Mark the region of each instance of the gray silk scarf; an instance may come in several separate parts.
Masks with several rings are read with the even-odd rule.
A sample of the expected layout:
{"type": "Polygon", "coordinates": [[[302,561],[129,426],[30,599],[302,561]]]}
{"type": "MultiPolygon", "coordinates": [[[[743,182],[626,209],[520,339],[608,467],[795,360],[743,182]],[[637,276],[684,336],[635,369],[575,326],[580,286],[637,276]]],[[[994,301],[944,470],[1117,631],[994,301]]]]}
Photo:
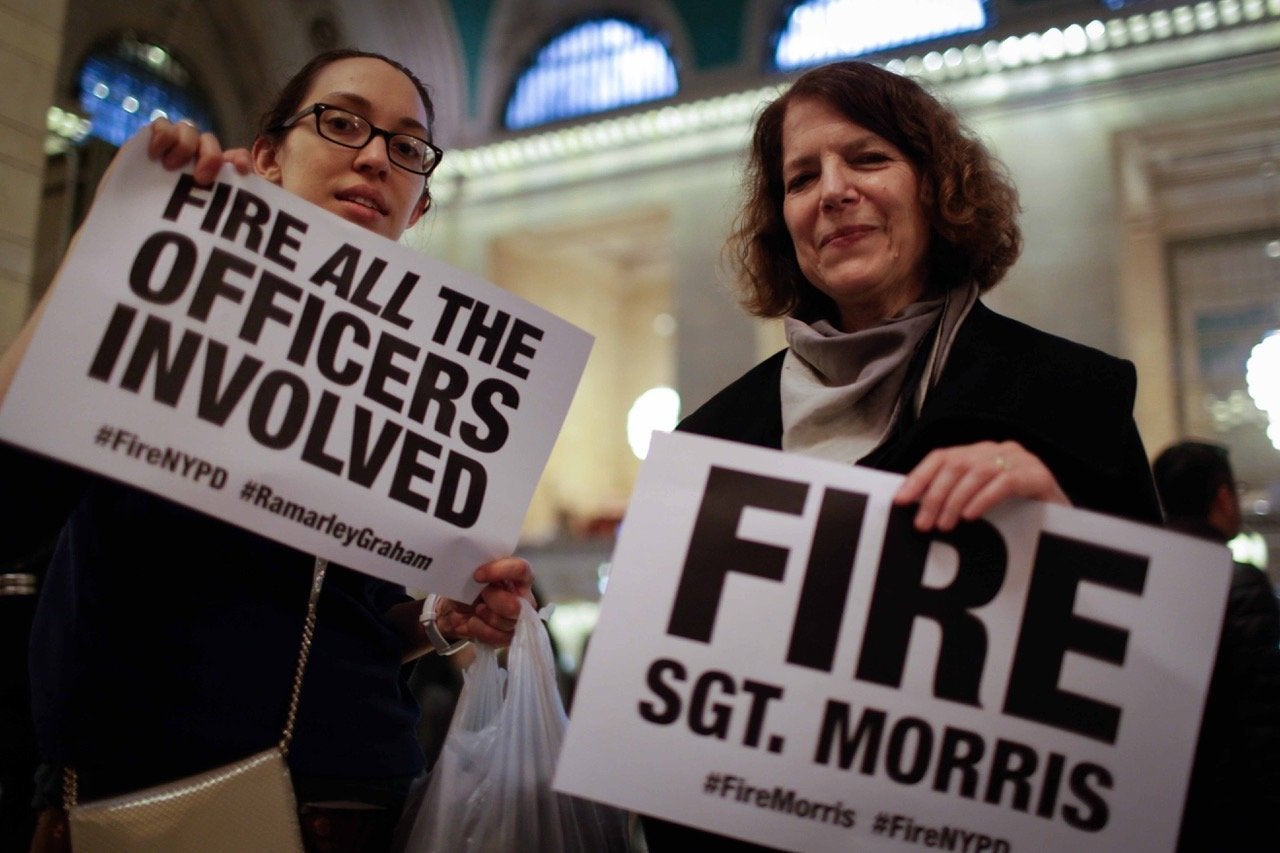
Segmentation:
{"type": "Polygon", "coordinates": [[[825,320],[810,324],[789,317],[784,322],[789,347],[782,367],[781,390],[784,450],[854,464],[877,447],[889,431],[905,400],[918,412],[930,388],[937,382],[958,328],[979,295],[975,285],[949,292],[944,298],[914,303],[875,327],[850,333],[842,332],[825,320]],[[930,346],[929,360],[919,385],[909,397],[902,388],[911,358],[920,346],[930,346]]]}

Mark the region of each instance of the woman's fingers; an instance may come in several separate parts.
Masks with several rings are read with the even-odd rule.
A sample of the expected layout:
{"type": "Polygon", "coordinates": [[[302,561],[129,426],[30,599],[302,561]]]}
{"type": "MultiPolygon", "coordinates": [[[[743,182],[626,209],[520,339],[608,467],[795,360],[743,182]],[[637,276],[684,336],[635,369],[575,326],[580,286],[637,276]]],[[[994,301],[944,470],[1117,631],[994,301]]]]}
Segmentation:
{"type": "Polygon", "coordinates": [[[485,564],[478,568],[473,576],[475,580],[485,584],[480,594],[479,607],[483,607],[484,613],[512,620],[518,618],[521,609],[520,600],[525,599],[536,607],[537,603],[532,593],[533,573],[529,562],[517,557],[504,557],[485,564]]]}
{"type": "Polygon", "coordinates": [[[194,123],[184,120],[175,123],[163,118],[158,118],[151,123],[148,153],[151,158],[160,162],[166,169],[177,170],[191,164],[196,184],[205,185],[213,183],[224,162],[230,162],[240,174],[248,174],[252,166],[251,156],[247,149],[234,149],[225,153],[215,134],[201,131],[194,123]]]}
{"type": "Polygon", "coordinates": [[[1014,441],[983,442],[932,451],[909,475],[894,498],[896,505],[919,504],[913,525],[920,531],[935,529],[950,531],[960,520],[974,520],[1006,500],[1016,497],[1068,504],[1068,500],[1053,475],[1040,459],[1014,441]]]}
{"type": "Polygon", "coordinates": [[[148,153],[151,158],[159,161],[168,169],[177,169],[183,167],[196,155],[200,148],[202,134],[193,123],[185,121],[175,123],[163,118],[157,118],[150,125],[151,134],[148,146],[148,153]]]}
{"type": "Polygon", "coordinates": [[[508,646],[513,638],[516,620],[502,616],[484,608],[483,604],[474,606],[464,605],[457,602],[448,602],[444,607],[450,610],[448,616],[441,616],[442,631],[449,639],[466,639],[497,647],[508,646]]]}
{"type": "Polygon", "coordinates": [[[527,561],[514,557],[504,557],[482,565],[473,575],[474,579],[485,584],[476,600],[468,604],[446,599],[441,604],[437,620],[445,636],[454,639],[467,639],[499,647],[510,645],[521,610],[521,599],[527,600],[536,607],[536,602],[532,594],[533,572],[527,561]]]}

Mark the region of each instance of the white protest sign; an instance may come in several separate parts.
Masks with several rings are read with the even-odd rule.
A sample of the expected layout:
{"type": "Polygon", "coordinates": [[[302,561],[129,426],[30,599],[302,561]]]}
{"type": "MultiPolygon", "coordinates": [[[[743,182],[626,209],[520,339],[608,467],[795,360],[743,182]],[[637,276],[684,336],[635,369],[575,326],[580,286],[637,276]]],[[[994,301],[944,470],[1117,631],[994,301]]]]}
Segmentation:
{"type": "Polygon", "coordinates": [[[317,555],[399,583],[468,600],[479,590],[470,575],[480,563],[510,551],[586,361],[592,340],[585,332],[497,287],[336,217],[255,176],[241,177],[227,165],[212,188],[196,187],[189,174],[168,171],[147,159],[144,139],[135,138],[119,155],[55,283],[51,301],[0,412],[0,438],[131,484],[317,555]]]}
{"type": "Polygon", "coordinates": [[[931,848],[1006,853],[1052,850],[1170,850],[1174,844],[1231,572],[1225,548],[1130,522],[1064,507],[1017,501],[949,534],[921,535],[912,528],[913,509],[891,507],[899,476],[695,436],[655,436],[621,531],[599,620],[577,688],[554,786],[563,791],[766,845],[800,851],[931,848]]]}

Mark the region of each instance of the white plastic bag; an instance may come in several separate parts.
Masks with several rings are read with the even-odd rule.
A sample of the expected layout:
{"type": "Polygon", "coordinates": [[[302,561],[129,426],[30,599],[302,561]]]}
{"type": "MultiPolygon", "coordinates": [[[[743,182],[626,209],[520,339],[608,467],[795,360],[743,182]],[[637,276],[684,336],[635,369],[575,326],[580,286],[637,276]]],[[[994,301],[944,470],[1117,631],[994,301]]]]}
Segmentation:
{"type": "Polygon", "coordinates": [[[557,687],[552,651],[544,628],[533,606],[524,601],[508,657],[507,671],[499,667],[494,649],[477,644],[475,660],[464,673],[464,684],[449,730],[404,844],[405,853],[477,853],[481,851],[544,851],[548,853],[627,850],[629,835],[625,811],[555,792],[550,787],[567,720],[557,687]]]}

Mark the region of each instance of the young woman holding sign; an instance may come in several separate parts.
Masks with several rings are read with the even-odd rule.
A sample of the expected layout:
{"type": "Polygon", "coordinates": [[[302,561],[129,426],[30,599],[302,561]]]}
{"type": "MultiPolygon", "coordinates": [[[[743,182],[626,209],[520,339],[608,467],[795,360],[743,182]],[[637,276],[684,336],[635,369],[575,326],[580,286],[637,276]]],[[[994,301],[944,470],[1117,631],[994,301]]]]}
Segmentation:
{"type": "MultiPolygon", "coordinates": [[[[47,773],[44,842],[56,834],[61,768],[76,768],[81,802],[133,791],[240,759],[279,741],[312,574],[312,556],[138,490],[5,447],[1,450],[7,478],[4,542],[10,556],[57,538],[32,631],[31,664],[36,731],[47,773]]],[[[336,566],[330,568],[320,597],[317,624],[289,759],[308,846],[332,850],[378,850],[387,847],[411,781],[424,770],[416,733],[418,708],[406,685],[402,661],[465,639],[503,646],[510,641],[522,598],[532,600],[530,566],[510,556],[479,566],[473,577],[486,587],[472,604],[440,599],[432,639],[420,621],[421,602],[411,600],[400,587],[336,566]]],[[[188,124],[158,119],[150,128],[149,155],[171,170],[193,165],[197,182],[211,183],[225,163],[260,176],[370,231],[395,240],[430,207],[429,178],[442,153],[431,141],[433,105],[424,87],[405,67],[377,54],[336,50],[316,57],[290,80],[264,117],[252,149],[223,151],[216,138],[188,124]]],[[[5,391],[39,315],[38,310],[0,366],[0,394],[5,391]]]]}

